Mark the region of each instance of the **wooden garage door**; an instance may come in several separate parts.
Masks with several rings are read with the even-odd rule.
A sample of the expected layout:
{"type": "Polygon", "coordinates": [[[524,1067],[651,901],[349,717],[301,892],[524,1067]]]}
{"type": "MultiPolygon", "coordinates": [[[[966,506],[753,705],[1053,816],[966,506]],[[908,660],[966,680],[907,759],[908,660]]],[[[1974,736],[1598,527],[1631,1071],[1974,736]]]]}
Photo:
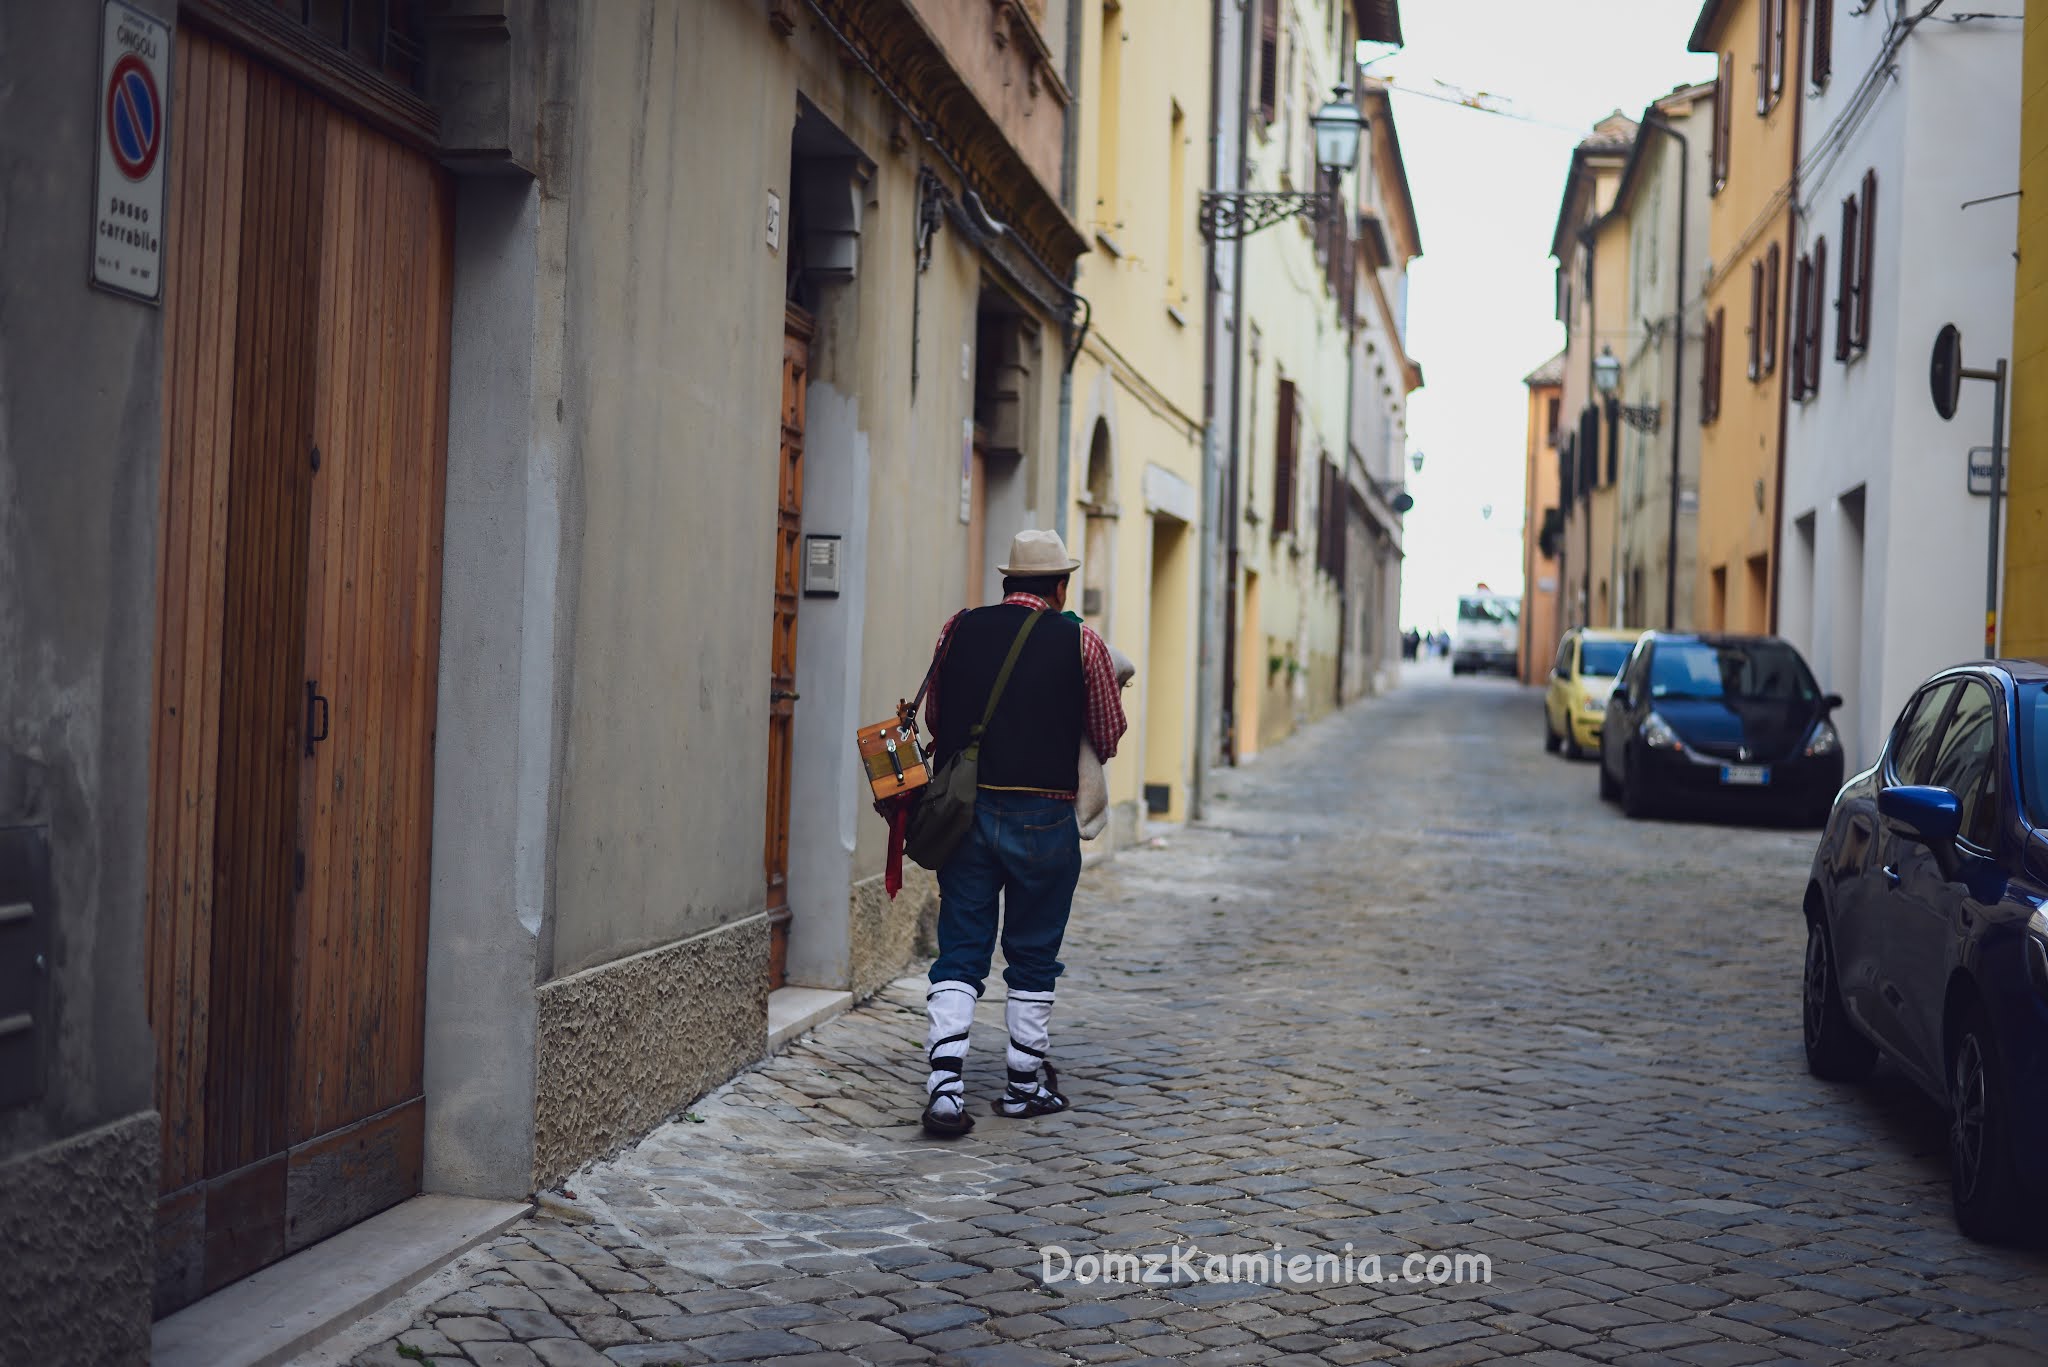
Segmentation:
{"type": "Polygon", "coordinates": [[[422,1032],[451,256],[449,191],[437,167],[230,47],[190,29],[180,33],[167,248],[165,429],[151,846],[149,993],[163,1130],[158,1309],[165,1312],[418,1191],[420,1165],[422,1032]]]}

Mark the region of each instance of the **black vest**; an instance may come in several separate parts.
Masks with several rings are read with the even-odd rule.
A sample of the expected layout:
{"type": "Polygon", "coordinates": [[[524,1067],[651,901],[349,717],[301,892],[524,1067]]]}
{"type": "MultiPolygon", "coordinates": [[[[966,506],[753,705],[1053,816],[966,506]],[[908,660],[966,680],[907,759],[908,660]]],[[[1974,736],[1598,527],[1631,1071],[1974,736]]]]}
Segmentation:
{"type": "MultiPolygon", "coordinates": [[[[1085,728],[1085,688],[1079,623],[1049,610],[1031,631],[980,746],[978,781],[981,786],[1072,793],[1078,789],[1078,750],[1085,728]]],[[[966,746],[971,729],[980,722],[1000,667],[1030,610],[1020,605],[1000,604],[972,610],[960,618],[953,629],[939,676],[940,712],[936,737],[936,760],[941,762],[966,746]]]]}

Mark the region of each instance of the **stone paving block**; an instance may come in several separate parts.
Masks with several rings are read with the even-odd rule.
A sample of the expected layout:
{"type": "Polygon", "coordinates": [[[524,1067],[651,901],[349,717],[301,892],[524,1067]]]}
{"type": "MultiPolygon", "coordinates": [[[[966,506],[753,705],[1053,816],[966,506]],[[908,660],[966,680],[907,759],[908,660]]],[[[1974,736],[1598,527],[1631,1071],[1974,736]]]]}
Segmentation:
{"type": "Polygon", "coordinates": [[[612,1367],[612,1361],[597,1350],[577,1339],[571,1338],[535,1339],[526,1345],[545,1367],[612,1367]]]}
{"type": "Polygon", "coordinates": [[[652,1336],[621,1317],[608,1315],[604,1316],[566,1316],[576,1336],[595,1347],[604,1348],[638,1342],[652,1336]]]}
{"type": "Polygon", "coordinates": [[[541,1367],[541,1361],[527,1345],[514,1342],[473,1342],[464,1347],[471,1362],[478,1367],[541,1367]]]}
{"type": "Polygon", "coordinates": [[[503,1325],[492,1319],[472,1316],[452,1316],[437,1320],[434,1327],[449,1340],[458,1345],[480,1341],[509,1340],[512,1333],[503,1325]]]}

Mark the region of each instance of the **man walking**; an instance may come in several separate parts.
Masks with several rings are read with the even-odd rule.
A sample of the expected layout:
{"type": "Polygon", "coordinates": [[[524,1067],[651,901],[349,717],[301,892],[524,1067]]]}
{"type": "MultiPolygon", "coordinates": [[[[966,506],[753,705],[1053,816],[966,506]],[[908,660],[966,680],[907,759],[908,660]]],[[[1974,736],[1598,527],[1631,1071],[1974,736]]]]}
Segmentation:
{"type": "Polygon", "coordinates": [[[1082,863],[1075,813],[1079,748],[1084,739],[1102,761],[1111,758],[1127,725],[1107,644],[1091,629],[1062,613],[1072,572],[1079,567],[1055,531],[1024,531],[1015,536],[1005,565],[1002,602],[956,614],[941,631],[936,653],[940,663],[925,703],[938,765],[968,744],[1010,657],[1015,659],[981,740],[973,826],[940,871],[939,957],[930,969],[927,1101],[922,1127],[934,1136],[955,1137],[971,1130],[962,1077],[973,1014],[991,964],[999,929],[1005,960],[1008,1089],[992,1108],[1000,1116],[1027,1117],[1062,1111],[1069,1105],[1046,1058],[1060,949],[1082,863]]]}

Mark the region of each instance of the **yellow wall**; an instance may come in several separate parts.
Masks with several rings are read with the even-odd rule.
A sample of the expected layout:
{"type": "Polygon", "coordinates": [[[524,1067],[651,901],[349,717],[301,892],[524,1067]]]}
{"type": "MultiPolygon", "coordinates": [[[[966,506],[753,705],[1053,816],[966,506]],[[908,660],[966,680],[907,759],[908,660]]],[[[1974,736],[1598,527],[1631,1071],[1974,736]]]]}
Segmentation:
{"type": "Polygon", "coordinates": [[[1708,318],[1724,310],[1719,418],[1702,429],[1695,620],[1702,628],[1765,632],[1775,587],[1770,559],[1777,517],[1781,390],[1786,371],[1782,309],[1785,273],[1790,269],[1786,205],[1776,199],[1789,178],[1794,158],[1794,111],[1804,91],[1798,6],[1792,6],[1786,86],[1768,115],[1757,114],[1755,66],[1759,0],[1738,0],[1722,13],[1716,38],[1734,82],[1728,181],[1710,201],[1708,256],[1715,270],[1705,299],[1708,318]],[[1772,375],[1752,384],[1747,373],[1752,261],[1763,259],[1774,241],[1780,245],[1779,361],[1772,375]],[[1760,580],[1753,579],[1752,562],[1763,571],[1760,580]]]}
{"type": "Polygon", "coordinates": [[[1132,728],[1107,771],[1113,804],[1140,804],[1146,782],[1169,789],[1168,820],[1186,816],[1195,709],[1198,528],[1148,496],[1147,469],[1153,466],[1152,493],[1175,480],[1200,505],[1204,244],[1198,233],[1195,197],[1203,181],[1208,109],[1209,30],[1207,24],[1176,24],[1160,5],[1083,5],[1076,214],[1093,247],[1081,262],[1077,288],[1092,301],[1092,331],[1074,369],[1068,542],[1083,564],[1070,607],[1082,612],[1088,589],[1101,590],[1089,623],[1137,664],[1137,675],[1122,697],[1132,728]],[[1109,468],[1107,505],[1091,497],[1091,456],[1104,449],[1109,468]]]}
{"type": "Polygon", "coordinates": [[[2018,257],[2011,393],[2012,437],[2001,653],[2010,656],[2048,656],[2048,6],[2037,5],[2028,13],[2025,32],[2018,257]]]}
{"type": "MultiPolygon", "coordinates": [[[[1601,407],[1598,450],[1600,483],[1590,499],[1592,556],[1591,567],[1592,592],[1586,621],[1594,626],[1618,626],[1618,517],[1621,493],[1618,453],[1609,450],[1619,437],[1606,422],[1604,401],[1596,397],[1596,406],[1601,407]],[[1616,472],[1610,483],[1609,468],[1616,472]]],[[[1597,357],[1605,347],[1619,359],[1630,354],[1629,335],[1634,314],[1630,298],[1629,225],[1625,215],[1607,218],[1594,237],[1595,286],[1593,352],[1597,357]]],[[[1602,178],[1598,200],[1610,206],[1619,186],[1619,174],[1602,178]]]]}
{"type": "Polygon", "coordinates": [[[1555,556],[1544,557],[1539,546],[1545,511],[1558,505],[1558,453],[1549,440],[1549,404],[1561,399],[1561,387],[1553,384],[1527,385],[1528,405],[1525,487],[1524,568],[1523,608],[1524,642],[1519,674],[1526,684],[1542,677],[1554,655],[1560,633],[1558,609],[1558,562],[1555,556]],[[1547,577],[1552,587],[1546,592],[1542,585],[1547,577]]]}

